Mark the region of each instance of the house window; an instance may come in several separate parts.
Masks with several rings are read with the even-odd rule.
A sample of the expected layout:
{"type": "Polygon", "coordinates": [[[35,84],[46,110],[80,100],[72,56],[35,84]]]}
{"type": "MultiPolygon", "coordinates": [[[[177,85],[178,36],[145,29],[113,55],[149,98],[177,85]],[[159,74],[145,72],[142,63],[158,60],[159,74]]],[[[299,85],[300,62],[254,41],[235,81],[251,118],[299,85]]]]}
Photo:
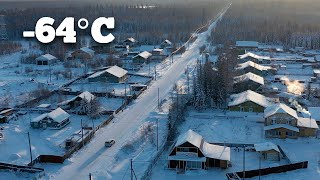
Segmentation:
{"type": "Polygon", "coordinates": [[[243,112],[244,110],[244,108],[242,107],[240,107],[240,112],[243,112]]]}
{"type": "Polygon", "coordinates": [[[190,148],[180,147],[178,147],[177,150],[179,152],[190,152],[190,148]]]}
{"type": "Polygon", "coordinates": [[[271,124],[276,124],[276,119],[272,119],[271,124]]]}
{"type": "Polygon", "coordinates": [[[202,162],[187,161],[186,163],[186,167],[192,169],[201,169],[202,167],[202,162]]]}
{"type": "Polygon", "coordinates": [[[249,112],[253,112],[253,108],[251,106],[249,109],[249,112]]]}
{"type": "Polygon", "coordinates": [[[285,122],[290,125],[291,124],[291,120],[289,119],[285,122]]]}

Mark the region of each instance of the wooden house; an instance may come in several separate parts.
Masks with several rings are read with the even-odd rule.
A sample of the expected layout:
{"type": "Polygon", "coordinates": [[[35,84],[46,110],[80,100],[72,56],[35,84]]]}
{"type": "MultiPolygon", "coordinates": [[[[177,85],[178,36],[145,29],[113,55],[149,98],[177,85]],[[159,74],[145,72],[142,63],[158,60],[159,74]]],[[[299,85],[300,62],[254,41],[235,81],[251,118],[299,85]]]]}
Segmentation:
{"type": "Polygon", "coordinates": [[[265,136],[269,138],[280,138],[284,139],[287,138],[294,138],[308,136],[316,136],[316,132],[318,128],[318,126],[315,120],[310,118],[304,118],[298,116],[296,111],[288,106],[279,102],[278,104],[274,104],[266,108],[264,112],[265,124],[264,131],[265,129],[265,136]]]}
{"type": "Polygon", "coordinates": [[[263,158],[263,159],[268,160],[276,161],[280,161],[281,155],[280,151],[277,145],[274,144],[270,142],[264,142],[266,143],[262,143],[254,144],[254,146],[255,150],[261,154],[263,158]]]}
{"type": "Polygon", "coordinates": [[[83,47],[79,49],[72,52],[71,55],[73,59],[80,59],[85,60],[92,59],[94,57],[95,51],[87,47],[83,47]]]}
{"type": "Polygon", "coordinates": [[[46,55],[42,55],[36,58],[35,61],[36,59],[36,64],[39,65],[51,65],[57,62],[59,60],[56,57],[50,54],[44,54],[46,55]]]}
{"type": "Polygon", "coordinates": [[[45,113],[35,118],[31,121],[31,127],[34,128],[45,128],[56,129],[60,129],[64,127],[68,124],[70,123],[69,117],[71,116],[61,108],[57,108],[49,113],[45,113]]]}
{"type": "Polygon", "coordinates": [[[180,135],[171,150],[168,156],[168,168],[175,169],[182,169],[186,170],[199,169],[208,169],[213,167],[228,168],[229,164],[231,163],[230,158],[230,147],[216,145],[207,143],[202,137],[202,136],[198,134],[191,130],[189,130],[185,133],[180,135]]]}
{"type": "Polygon", "coordinates": [[[245,74],[250,72],[260,76],[266,76],[270,74],[275,74],[276,70],[276,69],[269,66],[264,66],[251,61],[246,61],[246,62],[236,65],[238,66],[234,69],[240,72],[241,74],[245,74]]]}
{"type": "Polygon", "coordinates": [[[98,82],[115,83],[122,83],[126,81],[128,77],[128,71],[117,66],[113,66],[105,70],[97,72],[88,77],[88,81],[91,82],[98,82]]]}
{"type": "Polygon", "coordinates": [[[233,94],[230,96],[230,100],[228,104],[228,107],[230,111],[250,112],[264,112],[264,109],[272,104],[278,100],[276,99],[269,98],[250,90],[248,90],[238,94],[233,94]]]}
{"type": "Polygon", "coordinates": [[[132,62],[135,64],[138,64],[149,63],[150,59],[152,55],[152,54],[146,51],[144,51],[140,53],[132,58],[132,62]]]}
{"type": "Polygon", "coordinates": [[[248,90],[253,90],[251,91],[261,92],[262,90],[262,86],[264,86],[264,78],[260,76],[250,72],[243,75],[238,76],[234,77],[233,85],[233,89],[235,93],[239,93],[248,90]]]}

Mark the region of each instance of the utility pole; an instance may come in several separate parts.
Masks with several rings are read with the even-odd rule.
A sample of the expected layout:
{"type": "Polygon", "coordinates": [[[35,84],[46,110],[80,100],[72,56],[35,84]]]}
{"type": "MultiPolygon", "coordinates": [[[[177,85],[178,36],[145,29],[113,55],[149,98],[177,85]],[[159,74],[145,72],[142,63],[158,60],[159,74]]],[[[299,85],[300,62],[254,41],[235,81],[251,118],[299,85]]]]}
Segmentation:
{"type": "Polygon", "coordinates": [[[84,137],[83,132],[83,123],[81,118],[81,126],[82,140],[82,146],[84,146],[83,135],[84,137]]]}
{"type": "Polygon", "coordinates": [[[32,166],[33,157],[32,159],[32,156],[31,144],[30,137],[30,133],[29,132],[27,133],[28,135],[29,148],[30,156],[30,160],[32,166]]]}
{"type": "Polygon", "coordinates": [[[155,80],[158,80],[156,79],[157,77],[156,65],[155,67],[155,72],[154,77],[155,75],[155,80]]]}
{"type": "Polygon", "coordinates": [[[190,91],[190,84],[189,79],[190,81],[189,74],[189,68],[187,64],[187,77],[188,91],[188,95],[190,91]]]}
{"type": "Polygon", "coordinates": [[[157,130],[156,128],[157,132],[157,152],[159,148],[159,137],[158,133],[159,133],[158,129],[159,123],[159,119],[157,117],[157,130]]]}
{"type": "Polygon", "coordinates": [[[259,160],[259,180],[261,179],[261,155],[260,153],[259,160]]]}
{"type": "Polygon", "coordinates": [[[90,172],[89,174],[89,180],[93,179],[92,178],[92,176],[90,172]]]}
{"type": "Polygon", "coordinates": [[[245,145],[243,145],[243,179],[245,179],[245,145]]]}
{"type": "Polygon", "coordinates": [[[131,171],[131,180],[133,180],[133,166],[132,159],[130,159],[130,163],[131,171]]]}
{"type": "Polygon", "coordinates": [[[159,87],[158,89],[158,110],[160,110],[160,96],[159,93],[160,95],[159,91],[159,87]]]}

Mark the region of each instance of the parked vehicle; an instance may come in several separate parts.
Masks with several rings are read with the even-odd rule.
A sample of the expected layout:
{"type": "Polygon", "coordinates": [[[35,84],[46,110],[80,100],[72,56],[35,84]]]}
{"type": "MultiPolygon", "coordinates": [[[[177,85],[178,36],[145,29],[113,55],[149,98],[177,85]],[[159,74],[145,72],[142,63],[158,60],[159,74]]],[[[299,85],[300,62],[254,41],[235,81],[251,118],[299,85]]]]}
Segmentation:
{"type": "Polygon", "coordinates": [[[105,142],[105,147],[111,147],[114,143],[115,145],[115,140],[112,139],[105,142]]]}

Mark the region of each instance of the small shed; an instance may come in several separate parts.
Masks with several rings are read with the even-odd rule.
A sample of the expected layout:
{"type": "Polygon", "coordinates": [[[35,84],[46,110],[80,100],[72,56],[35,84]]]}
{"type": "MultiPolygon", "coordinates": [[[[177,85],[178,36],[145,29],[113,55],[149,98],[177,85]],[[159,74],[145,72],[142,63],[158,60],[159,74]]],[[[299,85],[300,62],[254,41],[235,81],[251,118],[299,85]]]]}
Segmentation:
{"type": "Polygon", "coordinates": [[[280,161],[280,151],[277,145],[274,144],[270,142],[264,142],[266,143],[262,143],[254,144],[254,146],[255,150],[261,154],[264,160],[265,159],[275,161],[280,161]]]}
{"type": "Polygon", "coordinates": [[[54,56],[50,54],[44,54],[46,55],[42,55],[36,58],[36,64],[39,65],[51,65],[57,62],[58,59],[54,56]]]}
{"type": "Polygon", "coordinates": [[[171,41],[167,40],[165,40],[160,44],[160,48],[163,48],[161,49],[166,48],[172,48],[173,45],[171,41]]]}

